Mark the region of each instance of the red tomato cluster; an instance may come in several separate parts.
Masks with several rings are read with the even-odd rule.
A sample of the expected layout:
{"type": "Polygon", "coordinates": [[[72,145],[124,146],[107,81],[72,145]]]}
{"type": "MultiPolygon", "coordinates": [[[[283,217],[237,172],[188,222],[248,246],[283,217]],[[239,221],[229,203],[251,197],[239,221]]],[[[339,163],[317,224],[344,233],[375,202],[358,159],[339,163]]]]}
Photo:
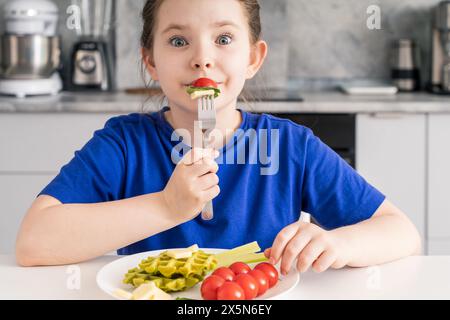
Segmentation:
{"type": "Polygon", "coordinates": [[[258,264],[252,269],[246,264],[242,262],[236,262],[228,267],[221,267],[215,270],[212,274],[204,280],[201,286],[201,294],[203,299],[208,300],[250,300],[263,294],[270,288],[276,285],[278,281],[278,271],[272,264],[265,262],[258,264]]]}

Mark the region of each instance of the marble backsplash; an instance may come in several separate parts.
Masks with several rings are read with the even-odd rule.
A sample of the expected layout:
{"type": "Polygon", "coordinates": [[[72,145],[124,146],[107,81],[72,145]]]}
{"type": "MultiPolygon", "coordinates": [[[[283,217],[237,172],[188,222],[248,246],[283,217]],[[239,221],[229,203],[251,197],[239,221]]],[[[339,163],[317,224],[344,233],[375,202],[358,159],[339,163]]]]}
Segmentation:
{"type": "MultiPolygon", "coordinates": [[[[311,90],[334,87],[337,83],[345,79],[388,79],[390,75],[390,50],[393,40],[399,38],[414,38],[420,49],[421,65],[424,79],[428,77],[430,50],[430,39],[432,10],[440,0],[313,0],[260,0],[263,37],[269,44],[269,51],[267,59],[259,74],[252,80],[247,83],[249,87],[267,87],[276,88],[290,86],[311,90]],[[381,10],[381,29],[370,30],[367,26],[367,8],[372,5],[377,5],[381,10]]],[[[137,50],[129,50],[137,47],[141,25],[138,16],[145,0],[130,1],[126,0],[118,0],[118,11],[123,13],[118,22],[117,47],[119,60],[118,71],[119,87],[138,86],[142,83],[137,67],[139,58],[137,50]]]]}
{"type": "MultiPolygon", "coordinates": [[[[263,38],[269,43],[269,52],[265,63],[258,75],[247,83],[247,87],[264,87],[277,88],[289,86],[310,90],[330,88],[342,80],[358,78],[367,79],[388,79],[390,75],[390,47],[393,40],[401,37],[415,39],[420,49],[422,77],[427,79],[430,60],[430,43],[432,8],[436,6],[439,0],[290,0],[259,0],[262,9],[261,13],[263,32],[263,38]],[[370,5],[377,5],[381,10],[381,28],[373,31],[368,28],[366,22],[369,16],[366,11],[370,5]]],[[[146,0],[117,0],[117,13],[115,23],[116,31],[117,85],[120,89],[143,86],[139,64],[139,39],[142,26],[139,15],[146,0]]],[[[74,33],[65,29],[65,9],[71,0],[54,0],[60,9],[61,20],[60,29],[63,40],[64,61],[67,61],[68,48],[74,40],[74,33]]],[[[6,1],[0,0],[0,5],[6,1]]]]}

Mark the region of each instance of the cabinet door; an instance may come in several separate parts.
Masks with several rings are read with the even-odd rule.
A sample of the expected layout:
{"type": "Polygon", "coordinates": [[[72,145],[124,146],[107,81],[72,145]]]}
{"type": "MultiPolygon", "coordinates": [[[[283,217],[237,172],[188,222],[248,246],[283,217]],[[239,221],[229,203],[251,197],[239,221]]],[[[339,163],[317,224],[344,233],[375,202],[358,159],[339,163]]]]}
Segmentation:
{"type": "MultiPolygon", "coordinates": [[[[416,226],[422,236],[422,242],[425,241],[425,207],[426,141],[426,114],[376,114],[372,115],[360,113],[357,117],[356,154],[356,166],[359,173],[370,183],[383,192],[390,201],[406,213],[416,226]]],[[[422,247],[426,248],[424,242],[422,247]]]]}
{"type": "Polygon", "coordinates": [[[7,174],[0,174],[0,198],[1,202],[0,209],[0,254],[12,253],[14,252],[16,236],[22,219],[39,192],[53,179],[55,175],[29,175],[7,174]]]}
{"type": "Polygon", "coordinates": [[[436,248],[430,248],[430,251],[435,252],[450,254],[450,189],[449,185],[450,181],[450,115],[440,114],[429,115],[429,146],[428,161],[429,165],[428,174],[428,236],[432,247],[434,243],[436,248]],[[441,249],[446,247],[447,250],[441,249]]]}
{"type": "Polygon", "coordinates": [[[75,151],[80,149],[92,136],[95,130],[103,128],[106,121],[116,114],[76,113],[34,113],[26,114],[15,113],[11,114],[2,114],[0,118],[0,172],[56,172],[73,157],[75,151]]]}
{"type": "Polygon", "coordinates": [[[428,254],[431,255],[444,255],[448,256],[450,253],[450,239],[444,240],[439,240],[429,239],[428,242],[428,254]]]}

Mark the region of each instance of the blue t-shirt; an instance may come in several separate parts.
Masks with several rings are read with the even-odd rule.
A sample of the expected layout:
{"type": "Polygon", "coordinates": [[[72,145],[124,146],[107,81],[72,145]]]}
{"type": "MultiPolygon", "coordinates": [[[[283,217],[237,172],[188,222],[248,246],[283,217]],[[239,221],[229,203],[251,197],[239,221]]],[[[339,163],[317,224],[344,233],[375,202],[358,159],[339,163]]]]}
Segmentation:
{"type": "MultiPolygon", "coordinates": [[[[281,119],[267,114],[257,115],[240,110],[243,123],[226,145],[220,150],[218,175],[221,193],[213,200],[214,218],[207,222],[199,216],[187,222],[118,250],[118,254],[132,254],[144,251],[177,247],[186,247],[196,243],[201,247],[220,248],[230,248],[257,240],[263,250],[271,246],[276,236],[284,227],[297,221],[302,211],[310,213],[318,224],[327,230],[356,223],[371,217],[384,199],[384,195],[368,183],[351,167],[307,128],[286,119],[281,119]]],[[[75,152],[74,158],[62,168],[60,172],[40,193],[53,196],[63,203],[95,203],[123,199],[163,190],[175,167],[173,155],[179,153],[179,158],[183,155],[182,147],[188,147],[176,139],[177,135],[163,114],[170,108],[166,107],[152,114],[136,113],[114,117],[108,120],[104,128],[95,132],[91,140],[80,150],[75,152]]]]}

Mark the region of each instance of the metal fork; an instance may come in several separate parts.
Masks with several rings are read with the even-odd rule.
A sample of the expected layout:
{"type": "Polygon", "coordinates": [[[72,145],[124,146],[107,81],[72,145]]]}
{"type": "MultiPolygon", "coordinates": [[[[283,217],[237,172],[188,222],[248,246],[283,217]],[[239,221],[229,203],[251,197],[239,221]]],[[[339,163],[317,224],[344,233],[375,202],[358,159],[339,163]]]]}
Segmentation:
{"type": "MultiPolygon", "coordinates": [[[[202,132],[202,140],[203,148],[208,148],[210,140],[210,135],[211,131],[215,128],[216,124],[216,112],[214,106],[214,98],[213,94],[208,96],[203,96],[198,99],[198,121],[199,127],[202,132]]],[[[213,208],[212,199],[206,203],[206,204],[201,213],[201,217],[205,220],[209,220],[213,219],[213,208]]]]}

